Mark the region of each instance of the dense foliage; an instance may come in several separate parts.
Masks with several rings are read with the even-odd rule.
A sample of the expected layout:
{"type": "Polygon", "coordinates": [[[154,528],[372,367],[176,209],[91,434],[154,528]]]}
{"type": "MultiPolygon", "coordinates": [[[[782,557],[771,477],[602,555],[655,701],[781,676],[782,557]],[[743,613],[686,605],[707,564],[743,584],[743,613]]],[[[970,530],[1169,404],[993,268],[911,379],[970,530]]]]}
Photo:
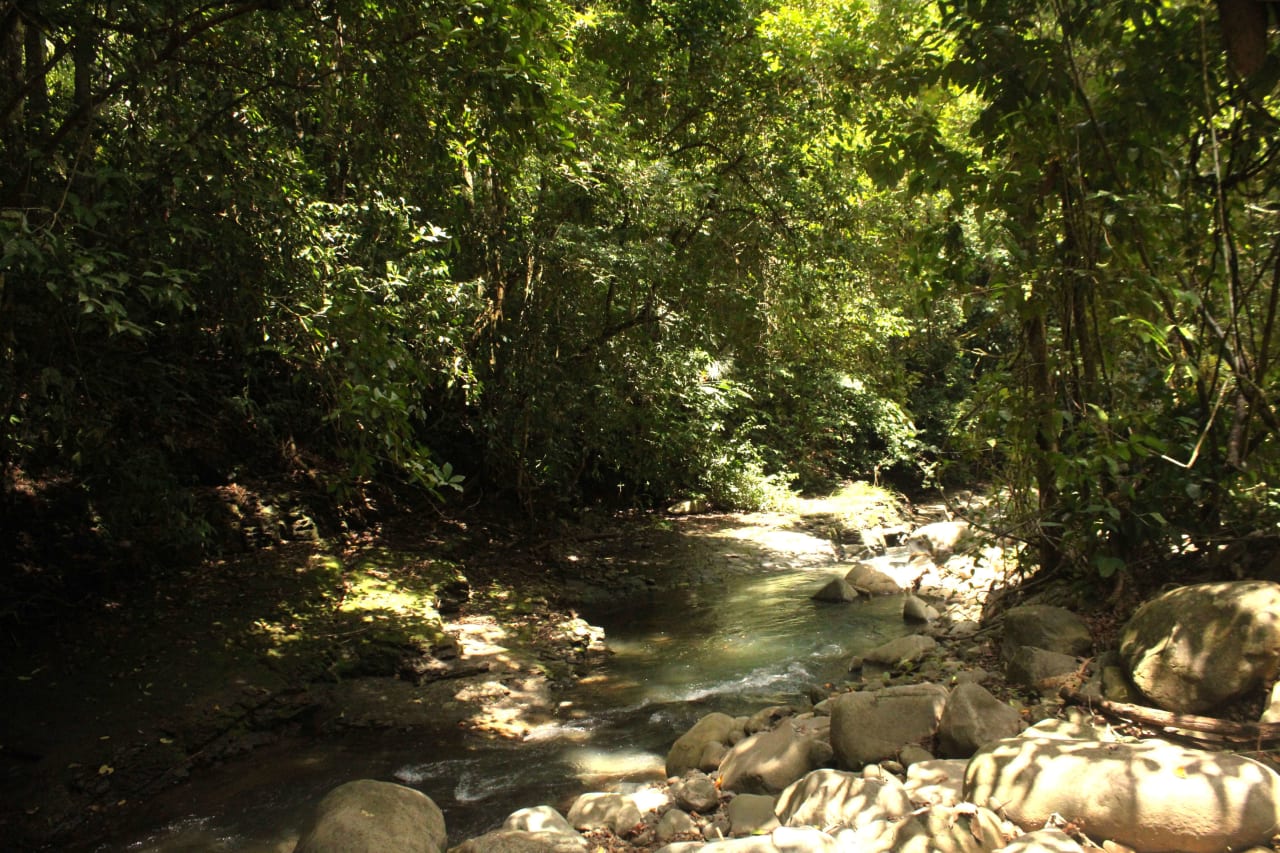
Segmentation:
{"type": "Polygon", "coordinates": [[[739,508],[766,505],[791,486],[817,487],[851,477],[982,479],[1007,496],[1013,533],[1038,547],[1039,560],[1107,576],[1166,546],[1271,522],[1275,515],[1277,340],[1280,271],[1273,65],[1256,54],[1256,34],[1205,3],[1059,0],[719,0],[390,0],[18,0],[0,8],[0,415],[6,513],[55,499],[98,542],[188,553],[219,546],[206,499],[254,478],[291,477],[328,490],[335,504],[361,504],[372,485],[516,498],[532,518],[601,501],[646,507],[694,495],[739,508]]]}

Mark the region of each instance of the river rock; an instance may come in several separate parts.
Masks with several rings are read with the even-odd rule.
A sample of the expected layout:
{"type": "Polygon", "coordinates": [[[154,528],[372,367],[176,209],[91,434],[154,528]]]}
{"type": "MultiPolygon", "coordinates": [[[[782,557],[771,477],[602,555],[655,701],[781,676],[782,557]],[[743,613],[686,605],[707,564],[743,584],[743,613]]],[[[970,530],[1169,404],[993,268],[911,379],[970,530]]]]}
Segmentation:
{"type": "Polygon", "coordinates": [[[938,746],[940,755],[945,758],[967,758],[987,743],[1017,735],[1022,727],[1021,715],[1012,707],[1002,702],[979,684],[967,683],[954,687],[948,698],[938,727],[938,746]]]}
{"type": "Polygon", "coordinates": [[[965,772],[968,762],[961,759],[933,759],[912,764],[908,769],[904,785],[913,803],[925,806],[954,806],[962,801],[965,772]]]}
{"type": "Polygon", "coordinates": [[[1058,829],[1044,829],[1022,835],[1000,849],[997,853],[1085,853],[1084,848],[1067,834],[1058,829]]]}
{"type": "Polygon", "coordinates": [[[912,634],[889,641],[865,653],[862,658],[863,668],[870,666],[874,669],[894,671],[904,668],[919,660],[937,647],[937,640],[926,635],[912,634]]]}
{"type": "Polygon", "coordinates": [[[673,744],[666,759],[666,773],[668,777],[678,777],[693,769],[715,770],[732,736],[742,730],[741,724],[734,718],[719,712],[714,712],[703,717],[673,744]],[[716,762],[708,768],[702,762],[705,752],[716,746],[721,747],[717,751],[716,762]]]}
{"type": "Polygon", "coordinates": [[[672,840],[675,836],[698,832],[697,827],[690,815],[678,808],[672,808],[665,812],[656,826],[655,833],[657,840],[661,843],[666,843],[672,840]]]}
{"type": "Polygon", "coordinates": [[[837,843],[842,851],[855,851],[859,853],[930,853],[929,838],[919,820],[913,818],[902,820],[874,820],[856,828],[841,829],[836,834],[837,843]]]}
{"type": "MultiPolygon", "coordinates": [[[[450,848],[449,853],[584,853],[589,850],[589,845],[585,838],[575,833],[571,835],[552,831],[530,831],[502,829],[491,832],[466,841],[454,848],[450,848]]],[[[387,850],[400,850],[405,848],[383,848],[387,850]]]]}
{"type": "Polygon", "coordinates": [[[934,760],[935,756],[928,750],[917,744],[905,744],[899,752],[898,759],[904,767],[909,769],[914,764],[934,760]]]}
{"type": "Polygon", "coordinates": [[[766,795],[742,794],[733,798],[726,807],[726,813],[730,823],[730,834],[736,836],[755,835],[770,832],[780,824],[775,811],[777,798],[766,795]]]}
{"type": "Polygon", "coordinates": [[[1241,849],[1270,840],[1280,819],[1280,775],[1259,763],[1234,754],[1193,750],[1158,741],[1127,743],[1069,740],[1026,736],[1000,741],[983,749],[969,762],[965,782],[966,799],[978,805],[991,804],[1024,830],[1040,829],[1053,814],[1082,827],[1095,840],[1111,839],[1141,852],[1219,853],[1228,849],[1241,849]]]}
{"type": "Polygon", "coordinates": [[[1264,581],[1199,584],[1175,589],[1141,605],[1121,632],[1119,651],[1136,686],[1157,705],[1175,712],[1201,713],[1243,696],[1280,674],[1280,584],[1264,581]]]}
{"type": "Polygon", "coordinates": [[[694,812],[713,812],[719,805],[719,792],[713,780],[706,774],[700,771],[691,771],[680,780],[672,785],[670,791],[672,797],[679,808],[694,812]]]}
{"type": "Polygon", "coordinates": [[[913,595],[909,595],[904,598],[903,609],[903,621],[920,622],[932,622],[937,620],[940,615],[937,610],[922,599],[913,595]]]}
{"type": "Polygon", "coordinates": [[[813,594],[812,599],[821,602],[844,603],[856,600],[859,596],[858,592],[844,577],[836,577],[832,579],[817,592],[813,594]]]}
{"type": "Polygon", "coordinates": [[[928,683],[887,688],[873,692],[857,692],[840,695],[832,704],[830,738],[835,757],[841,766],[852,769],[896,756],[901,747],[934,736],[949,692],[939,685],[928,683]]]}
{"type": "Polygon", "coordinates": [[[739,793],[776,794],[824,762],[831,754],[830,749],[813,738],[798,731],[793,721],[785,720],[773,730],[752,735],[740,742],[731,749],[719,768],[720,789],[739,793]]]}
{"type": "Polygon", "coordinates": [[[1011,684],[1039,691],[1057,691],[1068,678],[1076,674],[1080,666],[1079,660],[1070,655],[1030,646],[1019,646],[1006,661],[1005,670],[1006,678],[1011,684]]]}
{"type": "Polygon", "coordinates": [[[380,853],[391,849],[408,853],[440,853],[446,848],[447,838],[443,814],[433,801],[420,791],[392,783],[373,780],[355,780],[333,789],[320,801],[309,823],[304,827],[293,853],[380,853]]]}
{"type": "Polygon", "coordinates": [[[642,821],[642,816],[635,803],[621,794],[594,792],[582,794],[576,799],[567,816],[568,823],[580,830],[607,829],[619,835],[625,835],[642,821]]]}
{"type": "Polygon", "coordinates": [[[786,789],[779,798],[776,812],[783,826],[849,827],[856,828],[875,820],[899,820],[912,814],[913,806],[904,786],[893,777],[887,775],[879,779],[868,779],[859,774],[831,769],[820,769],[812,772],[786,789]]]}
{"type": "Polygon", "coordinates": [[[1004,845],[1007,840],[999,817],[988,809],[966,804],[948,807],[933,807],[917,818],[929,839],[928,846],[930,853],[986,853],[1004,845]]]}
{"type": "Polygon", "coordinates": [[[1004,615],[1002,653],[1007,661],[1020,647],[1028,646],[1078,657],[1088,656],[1092,652],[1093,642],[1089,627],[1079,616],[1064,608],[1044,605],[1026,605],[1010,608],[1004,615]]]}
{"type": "Polygon", "coordinates": [[[845,580],[854,588],[861,591],[870,596],[876,596],[900,593],[903,589],[891,576],[866,563],[857,563],[845,576],[845,580]]]}
{"type": "Polygon", "coordinates": [[[795,709],[787,705],[765,707],[750,716],[744,726],[744,731],[748,734],[754,734],[765,730],[774,728],[780,720],[795,715],[795,709]]]}
{"type": "Polygon", "coordinates": [[[555,809],[550,806],[543,805],[535,807],[525,808],[512,813],[503,824],[503,829],[530,832],[558,832],[566,835],[577,836],[576,832],[570,823],[555,809]]]}
{"type": "Polygon", "coordinates": [[[908,547],[912,552],[926,554],[933,558],[935,562],[945,562],[962,542],[970,530],[969,523],[962,521],[942,521],[925,525],[915,530],[908,538],[908,547]]]}
{"type": "Polygon", "coordinates": [[[797,828],[779,827],[767,835],[763,836],[718,840],[710,843],[692,842],[677,842],[661,848],[655,853],[837,853],[840,849],[832,837],[812,827],[797,828]]]}

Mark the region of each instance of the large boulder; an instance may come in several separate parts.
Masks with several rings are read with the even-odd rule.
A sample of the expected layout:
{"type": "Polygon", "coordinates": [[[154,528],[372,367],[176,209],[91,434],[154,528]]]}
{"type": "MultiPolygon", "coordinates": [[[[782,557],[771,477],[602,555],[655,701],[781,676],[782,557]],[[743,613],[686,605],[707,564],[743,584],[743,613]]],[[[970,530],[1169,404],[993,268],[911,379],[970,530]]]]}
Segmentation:
{"type": "Polygon", "coordinates": [[[905,668],[918,661],[938,646],[937,641],[932,637],[920,634],[913,634],[894,639],[872,649],[864,654],[861,659],[863,668],[874,672],[895,671],[905,668]]]}
{"type": "Polygon", "coordinates": [[[954,688],[947,700],[938,728],[938,749],[942,758],[967,758],[988,743],[1017,735],[1022,727],[1021,715],[1016,709],[1002,702],[979,684],[965,683],[954,688]]]}
{"type": "Polygon", "coordinates": [[[785,720],[774,729],[753,735],[741,741],[732,748],[719,767],[720,789],[739,793],[776,794],[830,758],[831,752],[829,745],[799,731],[793,721],[785,720]]]}
{"type": "Polygon", "coordinates": [[[1112,840],[1141,853],[1216,853],[1267,843],[1280,821],[1280,775],[1259,763],[1234,754],[1193,750],[1158,741],[1127,743],[1022,736],[997,742],[980,751],[969,763],[964,784],[967,801],[1001,810],[1009,820],[1028,831],[1043,827],[1052,814],[1077,825],[1097,841],[1112,840]]]}
{"type": "Polygon", "coordinates": [[[906,790],[900,782],[890,776],[879,779],[868,779],[859,774],[831,769],[820,769],[812,772],[786,789],[781,795],[776,806],[776,813],[783,826],[847,827],[857,828],[876,820],[900,820],[912,814],[913,806],[906,790]]]}
{"type": "Polygon", "coordinates": [[[1266,581],[1245,581],[1203,584],[1177,588],[1142,605],[1125,626],[1120,637],[1120,654],[1136,686],[1158,706],[1182,713],[1203,713],[1259,688],[1280,674],[1280,584],[1266,581]]]}
{"type": "Polygon", "coordinates": [[[1019,647],[1028,646],[1078,657],[1087,656],[1092,652],[1093,640],[1089,627],[1079,616],[1064,608],[1044,605],[1026,605],[1010,608],[1004,615],[1002,653],[1007,660],[1019,647]]]}
{"type": "Polygon", "coordinates": [[[333,789],[321,800],[294,849],[294,853],[380,853],[391,849],[408,853],[440,853],[446,848],[447,838],[443,814],[433,801],[420,791],[397,784],[373,780],[355,780],[333,789]]]}
{"type": "Polygon", "coordinates": [[[702,766],[702,758],[709,748],[720,746],[719,755],[722,756],[726,744],[735,734],[741,732],[741,725],[735,718],[721,712],[714,712],[703,717],[688,731],[677,740],[669,751],[666,761],[666,773],[668,777],[678,777],[693,769],[716,769],[702,766]]]}
{"type": "Polygon", "coordinates": [[[1042,692],[1056,692],[1080,671],[1080,661],[1071,655],[1031,646],[1019,646],[1005,661],[1005,675],[1009,683],[1042,692]]]}
{"type": "Polygon", "coordinates": [[[873,692],[856,692],[841,695],[832,702],[830,730],[831,745],[838,763],[845,768],[859,769],[868,764],[895,757],[904,745],[934,736],[949,694],[945,687],[928,683],[887,688],[873,692]]]}

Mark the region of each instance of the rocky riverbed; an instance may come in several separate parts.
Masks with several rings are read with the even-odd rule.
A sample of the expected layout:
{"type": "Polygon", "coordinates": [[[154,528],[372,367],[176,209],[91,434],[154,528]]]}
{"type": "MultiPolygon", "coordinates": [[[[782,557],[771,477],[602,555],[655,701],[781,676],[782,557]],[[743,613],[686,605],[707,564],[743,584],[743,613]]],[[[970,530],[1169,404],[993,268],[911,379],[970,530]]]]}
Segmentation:
{"type": "MultiPolygon", "coordinates": [[[[761,515],[677,515],[581,525],[535,544],[500,537],[461,552],[437,532],[413,540],[402,532],[341,546],[283,545],[272,562],[231,561],[190,576],[185,588],[157,590],[149,608],[119,601],[4,676],[23,694],[2,738],[9,790],[0,833],[21,847],[93,845],[95,837],[130,838],[128,829],[166,818],[153,808],[183,778],[199,779],[217,765],[252,767],[257,754],[354,730],[412,732],[418,741],[531,741],[573,719],[563,700],[566,689],[592,682],[610,638],[576,613],[573,606],[622,608],[641,598],[658,605],[687,587],[734,589],[765,573],[802,569],[829,615],[894,606],[899,629],[846,663],[849,670],[747,714],[721,715],[719,739],[702,745],[695,761],[600,777],[602,786],[585,800],[560,794],[506,822],[506,832],[558,832],[555,837],[483,836],[451,824],[443,837],[466,850],[656,850],[668,844],[739,844],[711,850],[837,849],[912,849],[945,825],[1003,843],[1026,830],[1010,814],[963,804],[963,767],[991,733],[1033,741],[1066,718],[1108,749],[1149,738],[1153,730],[1064,706],[1059,691],[1066,685],[1131,700],[1125,662],[1105,653],[1119,642],[1115,608],[1096,608],[1064,586],[1011,595],[1018,579],[1011,551],[947,520],[941,505],[908,512],[888,501],[837,499],[799,503],[794,513],[761,515]],[[891,797],[905,792],[912,814],[851,817],[853,804],[835,804],[833,788],[862,804],[868,793],[871,779],[891,797]],[[786,790],[817,772],[801,800],[832,799],[819,809],[830,826],[779,813],[786,790]],[[887,735],[866,713],[897,723],[923,717],[919,730],[887,735]],[[849,742],[846,731],[876,732],[884,755],[849,742]],[[888,847],[871,847],[866,825],[875,822],[888,847]],[[787,768],[780,776],[756,772],[760,764],[787,768]],[[552,815],[567,814],[567,830],[552,815]]],[[[290,850],[301,826],[256,849],[290,850]]],[[[1081,828],[1066,817],[1058,829],[1082,842],[1081,828]]],[[[1168,768],[1176,780],[1192,765],[1176,757],[1168,768]]],[[[1253,695],[1230,707],[1257,714],[1253,695]]],[[[493,813],[477,829],[502,825],[504,813],[493,813]]],[[[1256,748],[1251,757],[1267,762],[1272,754],[1256,748]]]]}
{"type": "MultiPolygon", "coordinates": [[[[450,848],[455,853],[502,851],[659,851],[663,853],[777,853],[781,851],[1082,851],[1089,848],[1138,852],[1274,850],[1280,831],[1280,776],[1275,772],[1276,754],[1262,748],[1279,737],[1280,696],[1257,699],[1277,674],[1280,632],[1274,617],[1280,586],[1268,580],[1192,585],[1152,599],[1117,634],[1106,618],[1089,623],[1069,609],[1043,602],[1065,594],[1058,588],[993,614],[985,594],[1008,585],[1008,553],[970,539],[964,524],[940,523],[912,531],[913,559],[888,563],[870,558],[814,588],[817,599],[852,608],[877,595],[897,596],[903,619],[919,629],[854,658],[845,684],[813,685],[806,698],[744,716],[710,712],[674,742],[666,758],[666,781],[581,794],[563,814],[548,805],[520,809],[496,829],[450,848]],[[1249,713],[1255,700],[1265,707],[1257,724],[1130,706],[1139,688],[1178,708],[1213,691],[1213,710],[1249,713]],[[1205,730],[1236,741],[1205,742],[1205,730]]],[[[425,851],[445,850],[443,818],[428,799],[399,804],[397,791],[369,782],[341,787],[325,799],[298,845],[300,853],[343,850],[382,809],[419,821],[409,832],[425,851]]]]}

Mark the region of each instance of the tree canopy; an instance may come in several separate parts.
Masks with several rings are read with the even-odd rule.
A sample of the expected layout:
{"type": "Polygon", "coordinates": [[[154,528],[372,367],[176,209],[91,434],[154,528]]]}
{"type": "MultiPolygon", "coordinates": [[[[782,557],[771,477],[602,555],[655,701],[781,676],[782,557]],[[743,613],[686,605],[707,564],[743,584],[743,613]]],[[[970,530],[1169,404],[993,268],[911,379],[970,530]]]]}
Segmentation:
{"type": "Polygon", "coordinates": [[[726,507],[763,507],[789,487],[815,488],[851,477],[892,477],[903,483],[980,482],[1005,498],[1010,533],[1033,545],[1038,565],[1100,577],[1142,569],[1154,554],[1277,523],[1280,261],[1276,61],[1265,49],[1266,14],[1240,17],[1240,2],[1029,0],[154,0],[11,0],[0,9],[0,455],[6,511],[17,529],[30,505],[56,500],[105,549],[143,548],[150,559],[218,549],[209,497],[259,476],[295,477],[351,506],[381,485],[453,499],[513,498],[531,518],[598,504],[652,507],[695,495],[726,507]]]}

